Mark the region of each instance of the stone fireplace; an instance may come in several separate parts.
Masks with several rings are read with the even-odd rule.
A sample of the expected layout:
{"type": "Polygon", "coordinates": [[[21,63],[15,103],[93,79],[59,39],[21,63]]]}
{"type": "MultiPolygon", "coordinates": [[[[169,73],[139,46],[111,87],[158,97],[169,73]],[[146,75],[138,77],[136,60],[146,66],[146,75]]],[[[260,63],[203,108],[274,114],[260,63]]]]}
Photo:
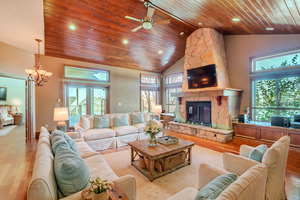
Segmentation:
{"type": "MultiPolygon", "coordinates": [[[[242,90],[230,88],[230,82],[228,72],[225,49],[224,39],[222,35],[213,29],[209,28],[204,28],[197,30],[188,37],[186,45],[183,81],[182,88],[182,92],[170,94],[172,96],[177,98],[175,113],[175,120],[180,123],[171,123],[171,129],[178,129],[182,125],[186,129],[190,129],[189,124],[192,124],[194,131],[187,131],[208,139],[224,142],[230,141],[232,137],[231,125],[230,120],[232,115],[236,115],[239,113],[242,90]],[[217,86],[193,89],[189,89],[189,83],[187,74],[187,70],[206,66],[209,65],[216,65],[216,76],[217,86]],[[221,134],[227,134],[228,137],[220,139],[216,137],[221,134]],[[205,102],[211,106],[196,105],[201,102],[205,102]],[[210,134],[209,138],[205,133],[208,129],[210,134]],[[199,130],[204,129],[201,136],[199,130]],[[201,125],[212,126],[210,128],[201,125]]],[[[181,130],[182,133],[186,132],[181,130]]]]}

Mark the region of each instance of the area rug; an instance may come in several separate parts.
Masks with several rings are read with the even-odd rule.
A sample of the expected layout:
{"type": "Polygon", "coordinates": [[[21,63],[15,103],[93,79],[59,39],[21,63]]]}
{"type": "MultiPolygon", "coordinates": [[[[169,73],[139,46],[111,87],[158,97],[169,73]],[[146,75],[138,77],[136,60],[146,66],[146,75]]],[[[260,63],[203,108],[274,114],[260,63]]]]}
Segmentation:
{"type": "Polygon", "coordinates": [[[15,126],[6,126],[1,129],[0,130],[0,136],[4,136],[9,133],[9,132],[13,129],[18,125],[13,125],[15,126]]]}
{"type": "Polygon", "coordinates": [[[175,171],[157,179],[152,182],[149,181],[146,177],[130,164],[130,150],[107,154],[104,155],[105,159],[113,170],[119,177],[125,175],[130,174],[136,177],[137,185],[137,200],[164,200],[170,197],[185,188],[190,187],[197,188],[199,176],[198,175],[199,167],[200,163],[206,163],[222,168],[222,153],[217,152],[212,150],[195,145],[192,150],[192,164],[179,169],[180,170],[175,171]]]}

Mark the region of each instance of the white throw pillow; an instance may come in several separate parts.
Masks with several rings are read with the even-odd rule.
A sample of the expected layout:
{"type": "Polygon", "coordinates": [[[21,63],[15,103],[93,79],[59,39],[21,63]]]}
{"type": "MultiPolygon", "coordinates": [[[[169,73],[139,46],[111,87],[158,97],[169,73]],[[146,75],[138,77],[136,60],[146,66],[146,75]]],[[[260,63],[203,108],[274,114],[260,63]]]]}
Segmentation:
{"type": "Polygon", "coordinates": [[[7,115],[5,111],[6,110],[1,110],[1,114],[5,120],[6,117],[7,119],[7,115]]]}
{"type": "Polygon", "coordinates": [[[150,121],[150,117],[151,113],[147,112],[144,112],[143,114],[144,120],[145,122],[149,122],[150,121]]]}
{"type": "Polygon", "coordinates": [[[94,121],[93,116],[80,116],[79,122],[80,126],[84,129],[84,131],[91,129],[95,128],[94,127],[94,121]]]}

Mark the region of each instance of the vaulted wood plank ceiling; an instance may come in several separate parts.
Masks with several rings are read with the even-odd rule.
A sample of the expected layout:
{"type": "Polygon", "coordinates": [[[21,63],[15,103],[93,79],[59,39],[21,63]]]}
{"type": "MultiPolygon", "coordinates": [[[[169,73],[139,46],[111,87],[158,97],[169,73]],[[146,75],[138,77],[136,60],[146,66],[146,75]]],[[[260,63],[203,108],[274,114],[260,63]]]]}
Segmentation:
{"type": "Polygon", "coordinates": [[[180,0],[152,0],[153,6],[156,10],[152,20],[171,19],[171,23],[167,25],[154,25],[159,34],[153,35],[149,30],[141,29],[134,33],[130,31],[141,24],[125,18],[126,15],[140,19],[145,18],[147,9],[140,0],[82,0],[78,1],[72,0],[44,0],[45,38],[45,54],[47,55],[114,66],[156,72],[163,72],[184,56],[186,38],[197,28],[210,27],[215,29],[224,34],[300,34],[300,0],[190,0],[186,1],[180,0]],[[76,30],[68,29],[71,24],[75,26],[76,30]],[[274,31],[267,31],[266,28],[274,28],[274,31]],[[128,40],[128,44],[123,44],[123,40],[128,40]],[[233,22],[233,18],[241,19],[233,22]],[[157,54],[160,50],[163,54],[157,54]],[[172,14],[171,18],[167,13],[172,14]],[[185,34],[180,35],[181,31],[185,34]]]}
{"type": "Polygon", "coordinates": [[[136,0],[83,0],[79,1],[71,0],[44,0],[45,36],[45,55],[60,57],[127,68],[134,69],[157,72],[164,71],[184,56],[186,39],[195,29],[169,16],[158,10],[156,10],[153,16],[153,20],[171,19],[171,23],[167,25],[155,25],[156,30],[159,31],[157,35],[152,34],[150,30],[141,29],[134,33],[130,31],[142,24],[129,19],[125,19],[125,16],[131,16],[140,19],[146,17],[147,9],[143,3],[136,0]],[[68,26],[73,24],[77,30],[70,30],[68,26]],[[127,40],[129,44],[123,44],[123,40],[127,40]],[[186,33],[180,36],[181,31],[186,33]],[[157,53],[162,50],[161,54],[157,53]]]}

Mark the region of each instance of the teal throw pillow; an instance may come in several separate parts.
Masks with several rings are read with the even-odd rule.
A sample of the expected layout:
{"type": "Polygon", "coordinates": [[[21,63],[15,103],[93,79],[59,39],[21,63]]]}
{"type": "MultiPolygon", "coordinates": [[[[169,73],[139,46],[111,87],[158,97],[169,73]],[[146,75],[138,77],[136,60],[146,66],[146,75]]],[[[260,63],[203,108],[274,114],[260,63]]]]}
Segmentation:
{"type": "Polygon", "coordinates": [[[52,131],[51,134],[51,145],[53,143],[56,137],[64,137],[63,134],[63,132],[59,130],[54,130],[56,131],[52,131]]]}
{"type": "Polygon", "coordinates": [[[114,118],[114,127],[125,126],[129,126],[128,117],[129,116],[124,116],[123,118],[115,117],[114,118]]]}
{"type": "Polygon", "coordinates": [[[60,146],[57,151],[54,161],[54,171],[56,180],[59,190],[65,197],[71,195],[80,191],[88,187],[89,187],[90,173],[88,167],[83,159],[79,155],[69,148],[64,146],[60,146]]]}
{"type": "Polygon", "coordinates": [[[109,118],[106,116],[100,117],[94,116],[94,129],[108,128],[110,127],[109,118]]]}
{"type": "Polygon", "coordinates": [[[52,151],[55,157],[57,151],[60,146],[64,146],[68,148],[70,148],[69,144],[68,143],[64,137],[55,137],[53,141],[53,143],[51,143],[52,149],[52,151]]]}
{"type": "Polygon", "coordinates": [[[262,159],[264,154],[268,149],[269,148],[265,145],[260,145],[252,149],[249,155],[249,158],[255,160],[259,162],[262,162],[262,159]]]}
{"type": "Polygon", "coordinates": [[[138,113],[131,113],[131,123],[134,124],[145,123],[144,119],[143,114],[141,111],[140,113],[136,114],[138,113]]]}
{"type": "Polygon", "coordinates": [[[200,190],[195,199],[196,200],[216,199],[228,186],[236,180],[237,180],[237,174],[224,174],[219,176],[214,179],[200,190]]]}
{"type": "Polygon", "coordinates": [[[74,152],[79,153],[79,151],[78,147],[76,143],[70,136],[63,132],[63,135],[70,147],[74,152]]]}

